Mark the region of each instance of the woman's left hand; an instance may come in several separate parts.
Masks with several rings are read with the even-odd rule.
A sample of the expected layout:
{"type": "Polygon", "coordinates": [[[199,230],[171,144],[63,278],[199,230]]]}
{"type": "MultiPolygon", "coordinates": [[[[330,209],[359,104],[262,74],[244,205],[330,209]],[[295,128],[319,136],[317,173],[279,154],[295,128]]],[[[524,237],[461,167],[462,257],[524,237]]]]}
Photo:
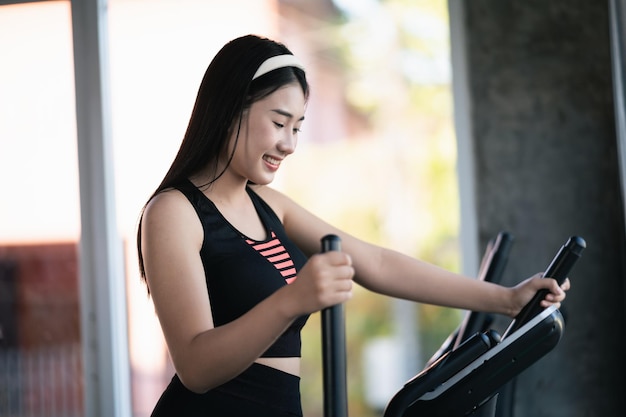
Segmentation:
{"type": "Polygon", "coordinates": [[[538,273],[533,276],[523,281],[519,284],[512,288],[513,292],[513,305],[511,317],[515,317],[521,310],[532,298],[539,290],[545,289],[549,291],[540,304],[544,309],[553,305],[559,308],[566,296],[565,292],[570,289],[570,282],[567,277],[561,286],[558,285],[557,281],[548,277],[543,278],[543,273],[538,273]]]}

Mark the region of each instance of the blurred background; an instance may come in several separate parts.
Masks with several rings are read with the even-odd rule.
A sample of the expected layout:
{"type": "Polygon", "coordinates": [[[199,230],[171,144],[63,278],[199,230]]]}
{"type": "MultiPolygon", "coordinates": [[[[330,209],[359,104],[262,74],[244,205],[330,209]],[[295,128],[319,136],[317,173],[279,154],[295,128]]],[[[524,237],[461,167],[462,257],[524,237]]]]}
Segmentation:
{"type": "MultiPolygon", "coordinates": [[[[525,410],[520,415],[614,415],[623,408],[624,361],[615,342],[586,315],[582,293],[591,298],[593,306],[606,301],[601,323],[615,322],[624,331],[624,237],[621,170],[623,123],[623,85],[617,67],[624,40],[612,17],[623,15],[623,2],[591,3],[583,1],[475,1],[465,9],[461,0],[108,0],[103,28],[81,27],[82,12],[92,13],[87,1],[0,2],[0,416],[48,416],[115,415],[148,416],[173,372],[152,304],[138,274],[135,238],[140,210],[169,167],[184,133],[200,81],[212,57],[227,41],[250,32],[282,41],[305,63],[312,93],[297,152],[285,161],[273,185],[331,223],[357,236],[474,277],[485,243],[502,229],[514,233],[520,261],[512,262],[508,285],[541,270],[568,236],[580,233],[591,242],[585,274],[607,278],[598,285],[582,283],[570,296],[575,329],[552,366],[537,370],[521,395],[527,404],[538,404],[549,386],[557,397],[548,414],[525,410]],[[90,60],[99,58],[103,88],[80,90],[94,73],[90,60]],[[90,132],[98,124],[88,100],[102,96],[102,130],[90,132]],[[79,30],[103,35],[102,50],[92,52],[89,38],[78,37],[79,30]],[[573,394],[582,392],[603,400],[604,409],[573,394]],[[557,376],[570,362],[576,356],[579,364],[557,376]],[[98,405],[109,397],[117,400],[111,405],[98,405]]],[[[379,416],[392,395],[422,367],[463,317],[461,311],[388,299],[359,289],[346,307],[350,414],[362,417],[379,416]]],[[[303,333],[302,399],[306,417],[323,414],[320,315],[313,315],[303,333]]]]}

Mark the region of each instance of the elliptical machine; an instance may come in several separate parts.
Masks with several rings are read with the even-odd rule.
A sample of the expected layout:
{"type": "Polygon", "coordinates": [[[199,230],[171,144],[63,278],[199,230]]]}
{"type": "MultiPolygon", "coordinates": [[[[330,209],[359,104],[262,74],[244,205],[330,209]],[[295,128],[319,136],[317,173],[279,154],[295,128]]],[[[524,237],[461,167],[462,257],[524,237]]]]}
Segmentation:
{"type": "MultiPolygon", "coordinates": [[[[425,369],[405,384],[389,402],[384,412],[384,417],[416,417],[420,416],[451,417],[472,415],[488,417],[494,416],[498,390],[557,346],[564,332],[564,320],[560,311],[554,306],[544,309],[539,304],[546,294],[545,290],[538,292],[533,298],[512,321],[502,336],[489,328],[491,318],[483,313],[468,313],[460,327],[447,340],[428,363],[425,369]]],[[[336,305],[322,311],[322,332],[324,383],[324,417],[348,417],[346,371],[345,326],[343,305],[336,305]]],[[[585,239],[572,235],[560,249],[544,272],[545,276],[555,278],[561,285],[586,247],[585,239]]],[[[494,281],[500,278],[510,248],[511,236],[502,232],[489,246],[483,260],[480,278],[494,281]]],[[[329,235],[322,238],[322,251],[340,250],[340,241],[337,236],[329,235]]]]}

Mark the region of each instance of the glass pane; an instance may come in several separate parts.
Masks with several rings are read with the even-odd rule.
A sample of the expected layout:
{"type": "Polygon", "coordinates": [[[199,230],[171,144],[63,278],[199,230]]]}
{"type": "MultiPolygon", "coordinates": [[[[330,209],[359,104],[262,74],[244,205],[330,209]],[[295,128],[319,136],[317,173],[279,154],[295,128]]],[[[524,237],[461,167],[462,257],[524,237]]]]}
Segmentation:
{"type": "Polygon", "coordinates": [[[69,2],[55,1],[0,7],[0,136],[0,183],[3,193],[0,209],[0,416],[78,416],[83,414],[83,382],[80,333],[80,306],[78,284],[78,244],[80,229],[70,9],[69,2]]]}

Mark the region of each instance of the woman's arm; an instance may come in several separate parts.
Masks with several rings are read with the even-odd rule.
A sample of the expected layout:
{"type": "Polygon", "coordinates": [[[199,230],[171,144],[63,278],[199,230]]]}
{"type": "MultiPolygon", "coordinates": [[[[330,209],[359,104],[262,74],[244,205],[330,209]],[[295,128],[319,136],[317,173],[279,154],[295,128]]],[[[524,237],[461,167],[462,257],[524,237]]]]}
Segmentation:
{"type": "MultiPolygon", "coordinates": [[[[394,297],[425,303],[452,307],[476,311],[484,311],[515,316],[540,288],[548,288],[551,292],[542,303],[543,306],[560,303],[565,295],[563,291],[554,280],[545,280],[535,276],[512,288],[473,279],[454,273],[395,251],[373,245],[358,239],[328,224],[304,209],[283,194],[266,187],[260,187],[259,192],[273,206],[282,218],[288,234],[305,252],[314,253],[319,250],[319,241],[327,233],[337,234],[342,240],[342,250],[351,256],[355,274],[355,281],[366,288],[376,292],[394,297]]],[[[568,280],[562,288],[569,288],[568,280]]]]}
{"type": "Polygon", "coordinates": [[[302,273],[310,279],[298,279],[298,285],[292,284],[276,292],[238,319],[223,326],[214,327],[206,285],[205,275],[199,253],[203,239],[203,230],[196,213],[185,197],[177,191],[172,190],[160,194],[151,201],[146,208],[142,223],[142,250],[148,286],[176,371],[185,386],[196,393],[204,392],[233,378],[252,364],[286,329],[296,317],[345,300],[349,295],[351,268],[345,265],[346,255],[340,254],[314,258],[302,273]],[[332,277],[343,274],[345,284],[333,287],[323,284],[332,277]]]}

